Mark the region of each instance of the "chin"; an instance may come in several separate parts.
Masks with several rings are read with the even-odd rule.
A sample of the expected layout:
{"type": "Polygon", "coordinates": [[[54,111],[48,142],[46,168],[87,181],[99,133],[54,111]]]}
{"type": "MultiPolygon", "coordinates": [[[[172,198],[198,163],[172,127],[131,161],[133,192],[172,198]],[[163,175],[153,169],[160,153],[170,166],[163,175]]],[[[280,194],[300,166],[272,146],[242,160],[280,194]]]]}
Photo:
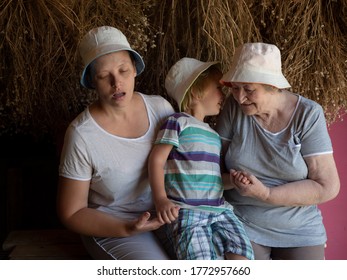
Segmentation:
{"type": "Polygon", "coordinates": [[[255,114],[254,110],[250,109],[251,108],[246,108],[242,107],[242,112],[246,115],[250,116],[255,114]]]}

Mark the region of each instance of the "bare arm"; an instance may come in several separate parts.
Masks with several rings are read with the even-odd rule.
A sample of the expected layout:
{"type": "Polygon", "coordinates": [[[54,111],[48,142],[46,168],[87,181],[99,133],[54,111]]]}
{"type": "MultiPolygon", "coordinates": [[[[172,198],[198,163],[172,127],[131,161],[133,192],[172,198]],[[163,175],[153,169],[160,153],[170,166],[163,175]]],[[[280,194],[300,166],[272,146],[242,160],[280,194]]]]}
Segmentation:
{"type": "Polygon", "coordinates": [[[231,177],[230,173],[229,173],[226,172],[221,174],[222,178],[222,179],[224,190],[229,190],[234,188],[234,185],[232,180],[231,177]]]}
{"type": "MultiPolygon", "coordinates": [[[[234,180],[241,195],[253,197],[274,205],[291,206],[297,206],[314,205],[326,202],[336,197],[340,188],[340,181],[334,159],[332,154],[328,154],[324,155],[314,156],[305,158],[309,170],[308,179],[289,183],[272,188],[265,187],[255,176],[244,172],[251,182],[250,184],[244,184],[238,180],[234,180]]],[[[240,176],[233,172],[231,173],[235,176],[240,176]]]]}
{"type": "Polygon", "coordinates": [[[227,169],[226,171],[225,160],[225,156],[229,146],[230,142],[225,140],[222,140],[221,156],[221,160],[220,164],[222,180],[224,189],[227,190],[233,189],[235,186],[233,180],[229,171],[227,169]]]}
{"type": "Polygon", "coordinates": [[[164,175],[164,168],[169,154],[172,149],[172,145],[166,144],[159,144],[154,146],[150,154],[148,168],[149,166],[149,179],[152,192],[153,199],[155,204],[159,221],[169,223],[173,221],[178,217],[178,213],[179,207],[169,200],[166,193],[165,188],[164,175]]]}
{"type": "Polygon", "coordinates": [[[222,140],[221,156],[221,160],[220,165],[222,174],[223,173],[228,173],[229,175],[229,173],[226,169],[225,162],[225,158],[230,142],[225,140],[222,140]]]}
{"type": "Polygon", "coordinates": [[[60,177],[59,181],[57,203],[57,209],[58,215],[64,225],[68,228],[80,234],[103,237],[124,237],[147,231],[155,230],[162,225],[157,219],[149,220],[151,214],[147,212],[134,221],[129,221],[118,219],[106,213],[94,209],[88,208],[88,198],[90,181],[81,181],[60,177]]]}

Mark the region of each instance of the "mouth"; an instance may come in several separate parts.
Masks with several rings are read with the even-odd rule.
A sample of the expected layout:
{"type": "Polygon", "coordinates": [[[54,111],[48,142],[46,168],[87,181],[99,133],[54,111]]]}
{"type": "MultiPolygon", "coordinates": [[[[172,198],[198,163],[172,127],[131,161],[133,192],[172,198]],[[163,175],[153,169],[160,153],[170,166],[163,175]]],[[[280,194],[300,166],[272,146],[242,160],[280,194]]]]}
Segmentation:
{"type": "Polygon", "coordinates": [[[124,97],[126,93],[124,92],[115,92],[112,94],[112,98],[114,99],[118,99],[123,97],[123,95],[124,97]]]}

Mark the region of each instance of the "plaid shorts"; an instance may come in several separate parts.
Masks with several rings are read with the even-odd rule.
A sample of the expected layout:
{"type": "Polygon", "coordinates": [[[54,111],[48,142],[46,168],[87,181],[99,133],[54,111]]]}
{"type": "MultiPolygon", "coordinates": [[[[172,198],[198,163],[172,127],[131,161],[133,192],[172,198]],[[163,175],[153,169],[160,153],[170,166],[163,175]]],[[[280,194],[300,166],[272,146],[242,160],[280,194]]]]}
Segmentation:
{"type": "Polygon", "coordinates": [[[254,259],[254,255],[252,246],[247,236],[243,226],[232,210],[226,210],[221,213],[217,213],[180,208],[179,215],[177,220],[172,223],[167,225],[166,229],[168,237],[171,241],[178,259],[181,260],[208,260],[223,259],[225,254],[229,252],[243,256],[249,259],[254,259]]]}

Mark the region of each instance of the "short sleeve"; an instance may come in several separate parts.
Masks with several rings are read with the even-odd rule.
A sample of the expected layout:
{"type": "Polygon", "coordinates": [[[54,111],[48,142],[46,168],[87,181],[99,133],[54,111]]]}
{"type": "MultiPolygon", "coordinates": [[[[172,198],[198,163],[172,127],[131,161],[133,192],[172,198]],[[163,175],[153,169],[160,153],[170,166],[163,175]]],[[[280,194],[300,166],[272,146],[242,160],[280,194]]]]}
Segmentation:
{"type": "Polygon", "coordinates": [[[322,107],[318,103],[313,103],[314,105],[310,110],[309,114],[306,117],[305,124],[303,125],[303,129],[301,139],[301,150],[303,157],[311,156],[316,155],[328,153],[332,153],[333,151],[331,140],[328,131],[326,121],[322,107]]]}
{"type": "Polygon", "coordinates": [[[64,145],[61,156],[59,168],[59,174],[60,176],[72,179],[84,181],[90,180],[92,176],[92,167],[86,145],[81,136],[79,135],[74,126],[70,125],[67,130],[65,136],[64,141],[64,145]]]}
{"type": "Polygon", "coordinates": [[[181,127],[177,117],[176,118],[176,114],[175,114],[173,115],[172,115],[165,121],[161,127],[156,140],[155,144],[168,144],[177,147],[179,146],[179,136],[181,129],[181,127]]]}

